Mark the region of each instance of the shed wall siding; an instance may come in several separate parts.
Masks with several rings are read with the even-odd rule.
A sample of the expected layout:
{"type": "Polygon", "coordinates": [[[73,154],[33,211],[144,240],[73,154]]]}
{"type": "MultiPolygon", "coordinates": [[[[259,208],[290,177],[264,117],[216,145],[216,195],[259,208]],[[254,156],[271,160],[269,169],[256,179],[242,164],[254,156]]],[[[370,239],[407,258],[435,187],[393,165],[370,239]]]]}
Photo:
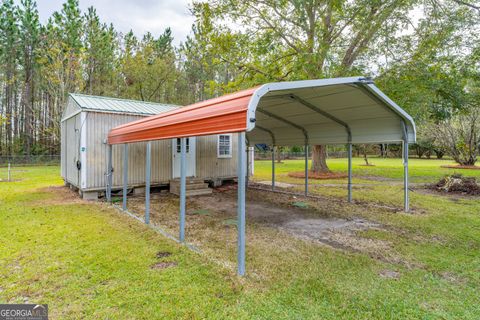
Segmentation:
{"type": "Polygon", "coordinates": [[[65,151],[64,158],[62,164],[65,168],[61,170],[65,173],[64,179],[75,186],[79,186],[79,171],[77,170],[76,163],[79,157],[80,129],[81,125],[80,120],[80,114],[77,115],[68,119],[64,121],[65,145],[65,151]]]}
{"type": "Polygon", "coordinates": [[[80,108],[74,100],[70,97],[69,96],[67,104],[64,111],[63,112],[62,116],[62,120],[71,116],[74,114],[78,113],[81,109],[80,108]]]}
{"type": "Polygon", "coordinates": [[[197,139],[196,154],[197,176],[204,178],[228,178],[236,176],[237,164],[237,150],[238,134],[232,134],[232,158],[217,158],[217,143],[218,135],[214,135],[199,137],[197,139]]]}
{"type": "MultiPolygon", "coordinates": [[[[76,167],[76,162],[80,157],[80,138],[82,131],[86,129],[85,160],[82,164],[82,170],[85,170],[85,185],[82,181],[82,190],[100,190],[105,188],[105,175],[107,167],[106,158],[106,146],[104,142],[110,129],[117,126],[142,118],[142,116],[95,112],[86,112],[85,121],[82,128],[80,113],[62,122],[62,176],[73,185],[80,187],[80,173],[76,167]]],[[[198,137],[196,148],[196,176],[202,178],[228,178],[236,176],[237,151],[237,134],[232,134],[232,158],[217,158],[217,135],[198,137]]],[[[152,159],[151,184],[166,184],[172,177],[172,139],[152,141],[152,159]]],[[[146,142],[129,144],[129,186],[145,184],[146,142]]],[[[123,144],[113,146],[112,150],[113,180],[113,188],[120,188],[123,184],[123,144]]]]}
{"type": "Polygon", "coordinates": [[[61,176],[64,180],[66,176],[66,162],[65,164],[66,158],[66,141],[67,137],[66,130],[66,126],[63,120],[60,124],[61,134],[61,149],[60,154],[61,152],[60,158],[61,172],[61,176]]]}
{"type": "MultiPolygon", "coordinates": [[[[85,189],[101,189],[105,188],[105,174],[107,165],[106,160],[106,145],[104,142],[110,129],[119,125],[143,118],[143,116],[127,115],[107,113],[88,112],[86,121],[88,130],[87,139],[87,163],[88,167],[87,176],[87,180],[85,189]]],[[[152,163],[151,184],[165,183],[169,181],[171,174],[171,144],[169,140],[166,141],[156,141],[152,142],[152,163]]],[[[129,144],[129,161],[128,184],[132,185],[145,184],[145,163],[146,143],[129,144]]],[[[116,188],[123,185],[123,144],[113,146],[112,164],[113,168],[113,187],[116,188]]]]}

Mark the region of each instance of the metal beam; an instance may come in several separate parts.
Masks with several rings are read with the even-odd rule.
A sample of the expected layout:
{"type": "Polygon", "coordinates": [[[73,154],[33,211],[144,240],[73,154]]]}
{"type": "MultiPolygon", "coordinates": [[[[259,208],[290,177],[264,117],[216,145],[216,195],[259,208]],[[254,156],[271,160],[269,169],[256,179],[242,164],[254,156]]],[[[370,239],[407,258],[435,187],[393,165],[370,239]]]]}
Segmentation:
{"type": "Polygon", "coordinates": [[[186,199],[186,138],[181,138],[181,151],[180,184],[180,209],[179,238],[180,242],[185,242],[185,221],[186,199]]]}
{"type": "Polygon", "coordinates": [[[123,168],[124,172],[123,177],[123,204],[122,206],[123,210],[127,210],[127,195],[128,189],[127,191],[128,185],[128,144],[124,143],[124,163],[123,168]]]}
{"type": "Polygon", "coordinates": [[[409,181],[408,164],[409,152],[408,130],[405,121],[402,121],[402,125],[404,134],[403,149],[402,147],[403,155],[404,177],[404,210],[405,212],[409,212],[409,181]]]}
{"type": "Polygon", "coordinates": [[[237,168],[238,184],[237,207],[237,222],[238,240],[237,273],[241,276],[245,275],[245,205],[246,188],[245,183],[246,156],[245,151],[245,132],[238,133],[238,155],[237,168]]]}
{"type": "Polygon", "coordinates": [[[348,142],[351,142],[352,138],[351,130],[348,124],[327,112],[323,110],[309,102],[295,95],[291,94],[287,96],[289,97],[289,98],[298,102],[311,110],[316,112],[329,119],[344,127],[346,129],[348,142]]]}
{"type": "Polygon", "coordinates": [[[278,148],[274,145],[272,145],[272,191],[276,190],[275,189],[275,156],[276,148],[278,148]]]}
{"type": "Polygon", "coordinates": [[[307,130],[303,127],[290,121],[272,113],[262,109],[258,108],[257,108],[256,112],[257,111],[265,115],[275,119],[279,121],[289,125],[299,130],[301,130],[304,136],[305,140],[305,144],[308,144],[308,140],[309,138],[307,130]]]}
{"type": "Polygon", "coordinates": [[[112,176],[112,149],[113,145],[107,144],[107,168],[106,179],[107,184],[106,197],[108,202],[111,202],[112,182],[113,181],[112,176]]]}
{"type": "Polygon", "coordinates": [[[257,125],[256,124],[255,129],[260,129],[258,130],[264,131],[270,134],[272,141],[272,146],[276,145],[276,142],[274,133],[270,130],[261,126],[257,125]]]}
{"type": "Polygon", "coordinates": [[[352,202],[352,144],[350,143],[349,142],[347,146],[348,160],[348,202],[352,202]]]}
{"type": "Polygon", "coordinates": [[[249,182],[250,166],[250,153],[249,155],[250,147],[247,139],[246,144],[247,144],[246,151],[246,186],[248,187],[249,182]]]}
{"type": "Polygon", "coordinates": [[[308,144],[306,144],[305,147],[305,196],[308,196],[308,144]]]}
{"type": "Polygon", "coordinates": [[[145,193],[145,223],[148,224],[150,223],[150,194],[151,172],[151,143],[149,140],[146,145],[146,172],[145,193]]]}

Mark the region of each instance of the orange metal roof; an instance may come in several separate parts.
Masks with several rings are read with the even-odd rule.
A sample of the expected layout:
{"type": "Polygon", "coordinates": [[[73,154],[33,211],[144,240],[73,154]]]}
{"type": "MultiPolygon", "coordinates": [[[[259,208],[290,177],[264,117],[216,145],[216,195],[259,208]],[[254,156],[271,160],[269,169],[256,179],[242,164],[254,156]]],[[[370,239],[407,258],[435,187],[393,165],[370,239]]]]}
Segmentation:
{"type": "Polygon", "coordinates": [[[163,113],[116,127],[110,131],[108,138],[108,144],[114,144],[164,139],[178,137],[196,136],[230,132],[238,132],[245,131],[247,127],[246,119],[250,98],[257,88],[249,89],[226,95],[190,105],[179,109],[163,113]]]}

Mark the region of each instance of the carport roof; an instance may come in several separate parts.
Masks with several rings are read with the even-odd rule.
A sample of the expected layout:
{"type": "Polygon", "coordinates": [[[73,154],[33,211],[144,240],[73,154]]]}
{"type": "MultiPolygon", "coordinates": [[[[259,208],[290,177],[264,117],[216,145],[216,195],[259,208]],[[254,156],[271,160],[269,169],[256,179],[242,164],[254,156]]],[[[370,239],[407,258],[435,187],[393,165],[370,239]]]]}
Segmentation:
{"type": "Polygon", "coordinates": [[[128,143],[133,142],[246,131],[248,140],[252,144],[263,143],[279,145],[323,144],[356,143],[376,143],[399,142],[407,138],[409,142],[415,141],[415,125],[413,119],[402,109],[376,87],[370,79],[359,77],[340,78],[270,83],[257,87],[197,103],[181,108],[152,116],[117,127],[110,131],[108,138],[109,144],[128,143]]]}

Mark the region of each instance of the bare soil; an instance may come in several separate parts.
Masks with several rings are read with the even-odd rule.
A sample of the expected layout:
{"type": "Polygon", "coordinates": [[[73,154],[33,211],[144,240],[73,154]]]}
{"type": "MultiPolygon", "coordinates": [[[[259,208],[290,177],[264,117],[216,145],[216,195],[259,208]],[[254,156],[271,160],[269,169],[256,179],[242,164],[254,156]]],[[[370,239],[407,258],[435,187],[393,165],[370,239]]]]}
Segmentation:
{"type": "Polygon", "coordinates": [[[88,203],[80,197],[78,193],[65,186],[49,186],[51,187],[41,188],[39,191],[51,194],[53,196],[43,198],[40,200],[33,202],[33,206],[42,205],[60,205],[76,203],[78,204],[82,204],[88,203]]]}
{"type": "MultiPolygon", "coordinates": [[[[372,229],[382,229],[381,224],[357,217],[340,217],[329,214],[335,210],[330,207],[319,211],[317,207],[304,199],[298,198],[294,195],[287,195],[258,190],[250,190],[247,194],[246,215],[247,223],[255,225],[261,229],[265,228],[286,234],[303,241],[316,243],[340,250],[366,253],[375,258],[397,262],[396,259],[389,258],[390,254],[380,254],[390,249],[390,244],[386,241],[362,237],[360,232],[372,229]],[[296,207],[295,204],[304,201],[306,207],[296,207]]],[[[198,234],[202,239],[194,243],[201,248],[206,244],[203,240],[219,242],[214,246],[222,246],[222,242],[234,242],[236,237],[236,212],[237,204],[236,191],[234,187],[216,189],[212,195],[188,198],[187,210],[189,234],[198,234]]],[[[154,194],[152,198],[151,211],[151,221],[167,227],[170,232],[175,233],[178,225],[178,198],[169,194],[154,194]]],[[[142,213],[144,209],[143,198],[129,198],[129,209],[134,212],[142,213]]]]}
{"type": "MultiPolygon", "coordinates": [[[[346,178],[348,175],[344,173],[327,172],[325,173],[314,173],[310,171],[308,174],[308,178],[311,179],[319,180],[334,179],[346,178]]],[[[289,171],[288,176],[295,178],[300,178],[304,179],[305,178],[305,174],[304,170],[299,172],[290,172],[289,171]]]]}
{"type": "Polygon", "coordinates": [[[177,266],[179,264],[176,262],[160,262],[151,266],[151,269],[164,269],[177,266]]]}

